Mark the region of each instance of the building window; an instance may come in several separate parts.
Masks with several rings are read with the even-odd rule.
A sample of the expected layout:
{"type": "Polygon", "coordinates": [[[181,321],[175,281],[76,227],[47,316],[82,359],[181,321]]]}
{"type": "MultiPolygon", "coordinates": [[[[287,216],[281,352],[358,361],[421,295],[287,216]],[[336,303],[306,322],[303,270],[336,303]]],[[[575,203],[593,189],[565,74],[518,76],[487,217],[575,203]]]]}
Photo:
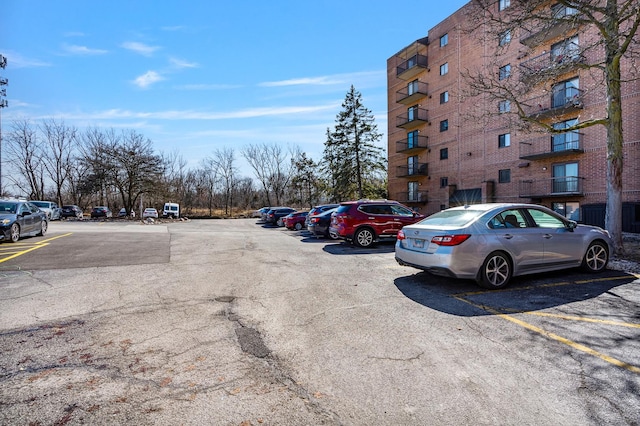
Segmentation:
{"type": "MultiPolygon", "coordinates": [[[[580,149],[580,134],[576,131],[569,132],[552,135],[552,152],[560,152],[568,150],[575,150],[580,149]]],[[[560,130],[572,127],[578,124],[578,120],[577,118],[553,124],[553,129],[560,130]]]]}
{"type": "Polygon", "coordinates": [[[578,35],[554,44],[551,47],[551,57],[552,61],[558,64],[561,64],[566,62],[575,61],[580,58],[580,53],[579,40],[578,35]]]}
{"type": "Polygon", "coordinates": [[[553,202],[551,205],[552,210],[562,215],[568,219],[576,221],[576,222],[581,220],[580,209],[580,204],[577,202],[553,202]]]}
{"type": "Polygon", "coordinates": [[[443,148],[441,149],[440,150],[440,160],[448,159],[448,148],[443,148]]]}
{"type": "Polygon", "coordinates": [[[407,88],[407,94],[410,96],[418,92],[418,80],[415,80],[408,83],[407,88]]]}
{"type": "Polygon", "coordinates": [[[441,177],[440,180],[440,188],[444,188],[448,186],[448,177],[441,177]]]}
{"type": "Polygon", "coordinates": [[[558,108],[572,105],[578,107],[581,105],[579,84],[579,79],[578,77],[565,81],[555,85],[552,88],[552,108],[558,108]]]}
{"type": "Polygon", "coordinates": [[[445,63],[440,66],[440,75],[446,75],[448,72],[448,63],[445,63]]]}
{"type": "Polygon", "coordinates": [[[512,65],[508,64],[504,66],[499,68],[499,80],[503,80],[507,78],[511,75],[511,66],[512,65]]]}
{"type": "Polygon", "coordinates": [[[407,165],[408,175],[413,175],[417,174],[418,170],[418,156],[410,156],[407,161],[407,165]]]}
{"type": "Polygon", "coordinates": [[[419,183],[416,181],[410,181],[407,188],[408,190],[408,194],[407,201],[414,202],[421,201],[420,199],[420,195],[418,190],[419,188],[419,183]]]}
{"type": "Polygon", "coordinates": [[[448,120],[449,119],[440,121],[440,132],[443,132],[448,130],[448,120]]]}
{"type": "Polygon", "coordinates": [[[419,140],[418,136],[419,134],[417,130],[416,131],[408,132],[407,135],[407,148],[410,149],[418,147],[418,140],[419,140]]]}
{"type": "Polygon", "coordinates": [[[447,45],[448,43],[448,33],[447,33],[440,37],[440,47],[443,47],[447,45]]]}
{"type": "Polygon", "coordinates": [[[506,30],[499,35],[499,46],[504,46],[509,43],[510,43],[511,39],[511,30],[506,30]]]}
{"type": "Polygon", "coordinates": [[[579,182],[578,173],[578,163],[571,163],[557,164],[553,166],[553,193],[573,193],[578,192],[578,186],[579,182]]]}
{"type": "Polygon", "coordinates": [[[440,104],[443,104],[448,102],[449,100],[449,95],[448,91],[447,91],[440,93],[440,104]]]}
{"type": "Polygon", "coordinates": [[[510,133],[505,133],[507,134],[503,134],[499,135],[499,148],[509,147],[510,145],[510,133]]]}
{"type": "Polygon", "coordinates": [[[510,111],[510,102],[509,100],[506,100],[499,102],[499,112],[501,113],[505,113],[510,111]]]}
{"type": "Polygon", "coordinates": [[[498,179],[499,183],[508,183],[511,181],[510,176],[510,169],[501,169],[503,170],[499,170],[499,174],[498,179]]]}
{"type": "Polygon", "coordinates": [[[499,0],[499,10],[503,10],[510,6],[510,0],[499,0]]]}
{"type": "Polygon", "coordinates": [[[416,120],[418,117],[418,107],[416,106],[412,106],[407,109],[407,114],[408,122],[410,122],[416,120]]]}

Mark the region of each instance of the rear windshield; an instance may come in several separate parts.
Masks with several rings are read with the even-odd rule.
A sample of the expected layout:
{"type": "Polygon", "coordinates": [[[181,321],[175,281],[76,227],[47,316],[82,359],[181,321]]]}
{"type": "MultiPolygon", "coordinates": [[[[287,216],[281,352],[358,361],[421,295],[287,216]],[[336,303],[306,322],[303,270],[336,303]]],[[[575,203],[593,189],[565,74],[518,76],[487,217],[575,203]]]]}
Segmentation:
{"type": "Polygon", "coordinates": [[[419,222],[420,224],[432,226],[463,226],[473,221],[486,212],[486,211],[466,209],[464,210],[447,210],[436,213],[426,218],[419,222]]]}

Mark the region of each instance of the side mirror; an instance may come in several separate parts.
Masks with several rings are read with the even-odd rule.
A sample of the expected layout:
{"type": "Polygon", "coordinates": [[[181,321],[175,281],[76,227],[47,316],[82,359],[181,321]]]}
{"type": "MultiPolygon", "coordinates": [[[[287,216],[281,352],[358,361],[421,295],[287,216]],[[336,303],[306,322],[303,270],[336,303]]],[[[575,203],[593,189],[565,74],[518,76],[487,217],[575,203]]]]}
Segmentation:
{"type": "Polygon", "coordinates": [[[24,211],[21,216],[24,217],[32,214],[30,213],[32,212],[27,211],[24,211]]]}
{"type": "Polygon", "coordinates": [[[569,231],[573,232],[573,231],[577,226],[577,222],[572,220],[569,220],[566,227],[569,231]]]}

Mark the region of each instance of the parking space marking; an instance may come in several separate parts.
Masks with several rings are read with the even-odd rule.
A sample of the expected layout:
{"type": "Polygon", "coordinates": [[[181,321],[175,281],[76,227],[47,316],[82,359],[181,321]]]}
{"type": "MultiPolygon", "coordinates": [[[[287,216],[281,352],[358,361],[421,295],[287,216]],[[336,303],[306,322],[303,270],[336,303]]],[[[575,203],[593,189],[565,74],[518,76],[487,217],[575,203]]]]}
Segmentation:
{"type": "MultiPolygon", "coordinates": [[[[39,241],[32,244],[18,243],[18,247],[23,246],[29,247],[27,249],[15,251],[12,250],[7,253],[12,253],[8,256],[0,258],[0,263],[7,261],[22,255],[46,246],[52,241],[67,236],[72,235],[72,233],[65,234],[49,238],[45,240],[39,241]]],[[[11,246],[11,250],[12,249],[16,246],[11,246]]]]}
{"type": "MultiPolygon", "coordinates": [[[[468,296],[496,293],[496,290],[489,290],[485,291],[479,291],[456,294],[452,295],[455,299],[485,311],[553,340],[617,366],[640,375],[640,367],[633,365],[610,356],[589,347],[566,338],[536,326],[490,306],[475,303],[467,299],[468,296]]],[[[516,313],[539,316],[546,316],[569,320],[584,321],[626,327],[640,328],[640,324],[601,320],[590,318],[586,318],[529,311],[513,311],[516,313]]],[[[629,275],[590,280],[577,281],[572,283],[568,282],[558,283],[547,285],[535,286],[498,290],[504,292],[509,291],[528,290],[533,288],[552,287],[561,285],[578,284],[584,284],[595,281],[601,281],[616,280],[624,278],[629,278],[629,275]]],[[[636,277],[640,278],[637,274],[631,274],[636,277]]]]}

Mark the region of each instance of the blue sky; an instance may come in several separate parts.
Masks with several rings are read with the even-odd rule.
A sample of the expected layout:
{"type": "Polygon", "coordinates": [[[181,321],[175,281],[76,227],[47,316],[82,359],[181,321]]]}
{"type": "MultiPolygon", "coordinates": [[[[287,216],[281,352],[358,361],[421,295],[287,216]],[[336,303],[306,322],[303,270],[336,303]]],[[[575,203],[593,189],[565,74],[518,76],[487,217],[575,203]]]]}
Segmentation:
{"type": "Polygon", "coordinates": [[[8,66],[0,74],[10,80],[6,88],[9,107],[2,110],[3,133],[9,130],[11,120],[54,118],[81,129],[87,126],[134,129],[152,140],[156,152],[179,153],[192,168],[217,148],[233,147],[242,175],[251,176],[239,153],[248,144],[275,143],[298,146],[316,160],[321,158],[327,127],[331,127],[351,84],[362,94],[365,106],[374,112],[379,131],[385,134],[381,144],[386,147],[386,59],[407,45],[426,35],[429,29],[464,5],[468,0],[441,2],[426,0],[410,3],[375,0],[352,0],[280,1],[248,0],[241,2],[204,0],[177,2],[141,0],[80,1],[26,0],[3,0],[1,8],[0,53],[8,58],[8,66]]]}

